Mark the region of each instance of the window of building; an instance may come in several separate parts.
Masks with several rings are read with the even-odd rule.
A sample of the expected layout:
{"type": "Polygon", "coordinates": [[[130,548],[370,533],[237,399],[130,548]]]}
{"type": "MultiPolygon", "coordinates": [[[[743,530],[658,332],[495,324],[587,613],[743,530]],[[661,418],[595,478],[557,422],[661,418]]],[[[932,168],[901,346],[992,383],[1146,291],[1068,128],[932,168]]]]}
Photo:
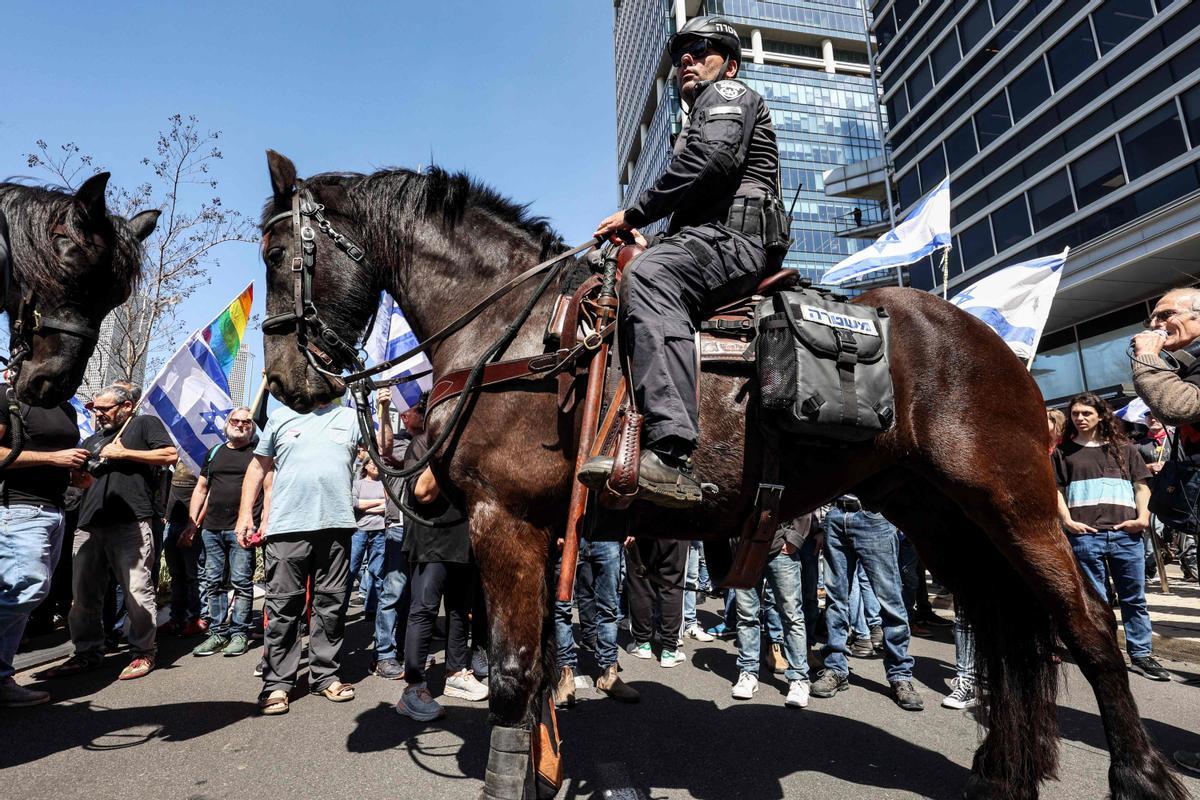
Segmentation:
{"type": "Polygon", "coordinates": [[[963,263],[965,269],[969,269],[981,263],[994,255],[990,224],[988,218],[984,218],[961,233],[959,237],[961,255],[963,263]]]}
{"type": "Polygon", "coordinates": [[[991,0],[991,6],[993,19],[997,21],[1001,20],[1005,14],[1006,14],[1017,4],[1017,0],[991,0]]]}
{"type": "Polygon", "coordinates": [[[914,169],[903,176],[899,179],[898,186],[899,203],[901,208],[906,208],[917,201],[921,195],[918,175],[918,171],[914,169]]]}
{"type": "Polygon", "coordinates": [[[909,113],[909,108],[903,84],[898,89],[886,102],[886,108],[889,122],[894,126],[909,113]]]}
{"type": "Polygon", "coordinates": [[[1098,335],[1081,339],[1080,346],[1086,382],[1091,391],[1132,381],[1130,361],[1125,354],[1132,336],[1144,330],[1143,325],[1139,322],[1098,335]]]}
{"type": "Polygon", "coordinates": [[[1184,112],[1185,119],[1193,146],[1200,146],[1200,84],[1185,92],[1180,97],[1184,112]]]}
{"type": "Polygon", "coordinates": [[[923,192],[927,192],[936,187],[946,175],[946,166],[941,147],[936,147],[930,154],[920,161],[919,166],[921,184],[923,192]]]}
{"type": "Polygon", "coordinates": [[[935,81],[939,82],[960,62],[960,55],[956,33],[952,29],[939,45],[933,51],[931,55],[931,63],[935,81]]]}
{"type": "Polygon", "coordinates": [[[1024,196],[1018,196],[990,214],[997,253],[1023,243],[1031,234],[1029,216],[1024,196]]]}
{"type": "Polygon", "coordinates": [[[1043,350],[1036,355],[1031,368],[1031,373],[1042,392],[1044,398],[1051,399],[1069,397],[1084,391],[1083,373],[1077,346],[1073,339],[1065,344],[1043,350]]]}
{"type": "Polygon", "coordinates": [[[1014,122],[1021,120],[1051,95],[1049,80],[1043,60],[1039,58],[1032,63],[1025,71],[1009,84],[1008,89],[1010,104],[1014,122]]]}
{"type": "Polygon", "coordinates": [[[1028,194],[1034,229],[1040,231],[1075,211],[1066,170],[1063,169],[1031,188],[1028,194]]]}
{"type": "Polygon", "coordinates": [[[984,106],[975,114],[974,118],[979,144],[981,149],[985,148],[993,141],[1008,130],[1012,124],[1006,97],[1004,92],[1000,92],[995,98],[984,106]]]}
{"type": "Polygon", "coordinates": [[[968,52],[988,35],[992,26],[992,21],[987,2],[980,0],[974,9],[965,16],[958,24],[958,32],[963,52],[968,52]]]}
{"type": "Polygon", "coordinates": [[[1120,139],[1130,180],[1145,174],[1187,150],[1181,119],[1175,101],[1172,99],[1121,132],[1120,139]]]}
{"type": "Polygon", "coordinates": [[[919,4],[919,0],[897,0],[893,7],[896,20],[896,25],[898,29],[903,27],[906,22],[914,15],[917,10],[919,4]]]}
{"type": "MultiPolygon", "coordinates": [[[[960,167],[977,152],[973,128],[969,120],[946,137],[945,148],[949,164],[949,169],[953,172],[960,167]]],[[[1200,95],[1197,95],[1197,108],[1200,112],[1200,95]]]]}
{"type": "Polygon", "coordinates": [[[1172,4],[1176,0],[1156,0],[1156,4],[1157,8],[1160,12],[1164,10],[1172,4]]]}
{"type": "Polygon", "coordinates": [[[878,23],[875,28],[875,33],[880,51],[886,48],[895,36],[896,30],[890,9],[882,17],[878,18],[878,23]]]}
{"type": "Polygon", "coordinates": [[[1134,208],[1137,215],[1141,216],[1164,206],[1200,188],[1195,164],[1190,164],[1185,167],[1153,182],[1133,195],[1134,208]]]}
{"type": "Polygon", "coordinates": [[[1119,44],[1153,16],[1153,10],[1149,0],[1109,0],[1094,11],[1092,15],[1098,43],[1102,55],[1107,53],[1119,44]]]}
{"type": "Polygon", "coordinates": [[[922,61],[906,82],[908,95],[913,105],[918,104],[932,92],[933,83],[927,62],[922,61]]]}
{"type": "Polygon", "coordinates": [[[1047,55],[1054,86],[1056,91],[1063,87],[1098,59],[1090,26],[1086,18],[1080,24],[1049,50],[1047,55]]]}
{"type": "Polygon", "coordinates": [[[1112,104],[1107,103],[1098,107],[1090,114],[1066,128],[1062,135],[1068,149],[1071,150],[1082,145],[1094,136],[1112,125],[1116,120],[1112,104]]]}
{"type": "Polygon", "coordinates": [[[1115,139],[1110,139],[1070,164],[1071,175],[1079,208],[1081,208],[1099,200],[1127,183],[1123,170],[1119,152],[1115,139]]]}

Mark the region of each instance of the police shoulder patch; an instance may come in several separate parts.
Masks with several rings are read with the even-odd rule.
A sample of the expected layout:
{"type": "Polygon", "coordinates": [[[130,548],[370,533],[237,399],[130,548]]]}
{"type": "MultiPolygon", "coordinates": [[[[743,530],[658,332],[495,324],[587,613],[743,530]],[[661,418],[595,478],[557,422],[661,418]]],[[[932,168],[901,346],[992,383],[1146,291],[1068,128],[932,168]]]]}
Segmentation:
{"type": "Polygon", "coordinates": [[[722,80],[714,84],[714,87],[719,94],[727,100],[732,100],[738,98],[747,91],[747,87],[737,81],[729,80],[722,80]]]}

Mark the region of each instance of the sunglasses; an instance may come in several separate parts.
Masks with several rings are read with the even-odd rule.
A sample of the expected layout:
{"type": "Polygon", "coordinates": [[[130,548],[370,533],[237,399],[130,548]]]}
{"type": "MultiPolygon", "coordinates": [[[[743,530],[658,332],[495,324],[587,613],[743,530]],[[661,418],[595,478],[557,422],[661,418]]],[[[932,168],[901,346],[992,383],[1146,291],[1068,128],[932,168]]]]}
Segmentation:
{"type": "Polygon", "coordinates": [[[675,67],[680,67],[684,53],[690,55],[694,61],[699,61],[703,59],[706,54],[712,50],[708,41],[704,39],[696,39],[683,44],[676,48],[672,54],[672,62],[675,67]]]}
{"type": "Polygon", "coordinates": [[[230,419],[228,424],[235,425],[241,427],[246,427],[252,425],[252,420],[248,419],[230,419]]]}

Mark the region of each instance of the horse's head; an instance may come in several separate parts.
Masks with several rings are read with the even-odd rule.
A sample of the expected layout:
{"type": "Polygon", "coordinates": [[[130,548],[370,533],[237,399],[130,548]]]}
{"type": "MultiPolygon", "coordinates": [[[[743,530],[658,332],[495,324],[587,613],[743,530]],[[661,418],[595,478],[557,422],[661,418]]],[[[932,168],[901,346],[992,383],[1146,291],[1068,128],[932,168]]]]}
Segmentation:
{"type": "Polygon", "coordinates": [[[82,383],[86,365],[94,350],[102,320],[129,297],[143,265],[141,242],[154,231],[159,211],[145,211],[128,220],[107,212],[104,195],[110,173],[104,172],[90,178],[74,193],[8,184],[0,192],[0,207],[8,227],[11,273],[4,300],[10,323],[10,350],[28,349],[15,385],[19,399],[32,405],[53,406],[70,398],[82,383]]]}
{"type": "Polygon", "coordinates": [[[341,176],[321,176],[305,181],[298,180],[293,161],[270,150],[267,157],[273,192],[263,215],[262,255],[267,269],[267,318],[263,323],[266,372],[270,393],[289,407],[304,412],[324,404],[345,392],[345,385],[319,371],[337,373],[352,366],[352,354],[377,303],[380,291],[377,276],[372,273],[365,254],[357,249],[364,241],[359,220],[341,176]],[[312,282],[306,290],[306,277],[312,282]]]}

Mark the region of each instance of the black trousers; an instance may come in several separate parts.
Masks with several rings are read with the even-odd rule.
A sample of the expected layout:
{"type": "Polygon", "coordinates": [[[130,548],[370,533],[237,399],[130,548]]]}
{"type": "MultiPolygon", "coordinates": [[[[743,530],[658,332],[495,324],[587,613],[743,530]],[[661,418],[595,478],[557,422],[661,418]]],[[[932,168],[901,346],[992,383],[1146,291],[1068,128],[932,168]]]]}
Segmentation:
{"type": "Polygon", "coordinates": [[[676,650],[682,628],[683,596],[682,586],[685,576],[689,542],[677,540],[653,540],[649,547],[639,542],[640,551],[648,573],[653,574],[670,586],[659,584],[639,576],[631,568],[627,574],[628,600],[632,634],[635,641],[641,643],[651,641],[654,624],[654,604],[657,599],[659,606],[659,636],[663,649],[676,650]]]}
{"type": "Polygon", "coordinates": [[[410,609],[404,645],[405,677],[410,684],[424,681],[424,671],[439,607],[444,597],[447,615],[446,655],[448,676],[469,667],[470,655],[467,640],[470,613],[473,601],[475,582],[473,565],[447,562],[411,564],[410,584],[410,609]]]}
{"type": "Polygon", "coordinates": [[[304,614],[308,579],[312,578],[312,608],[308,662],[310,692],[322,691],[338,679],[348,596],[351,529],[327,529],[318,531],[273,535],[268,537],[265,550],[267,591],[266,598],[267,625],[264,636],[265,668],[263,676],[265,692],[276,690],[289,691],[296,682],[301,651],[298,633],[300,618],[304,614]]]}
{"type": "Polygon", "coordinates": [[[687,228],[660,241],[637,258],[621,280],[620,343],[624,359],[632,361],[632,376],[637,405],[644,415],[643,440],[649,447],[669,436],[695,446],[699,439],[698,378],[694,338],[696,320],[710,310],[752,292],[768,268],[768,257],[760,244],[717,223],[687,228]]]}

